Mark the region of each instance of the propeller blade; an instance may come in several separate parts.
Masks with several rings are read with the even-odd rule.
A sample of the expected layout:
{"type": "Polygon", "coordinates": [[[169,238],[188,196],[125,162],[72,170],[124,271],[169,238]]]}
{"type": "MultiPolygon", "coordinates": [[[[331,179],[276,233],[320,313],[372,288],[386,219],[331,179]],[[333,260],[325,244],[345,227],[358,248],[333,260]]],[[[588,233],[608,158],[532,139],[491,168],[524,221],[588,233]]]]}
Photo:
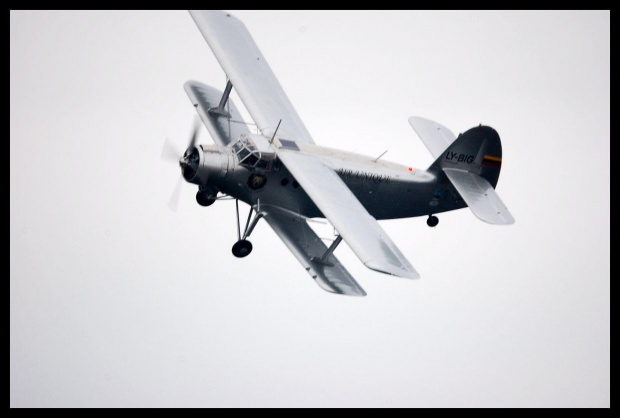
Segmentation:
{"type": "Polygon", "coordinates": [[[174,212],[176,213],[178,206],[180,198],[182,184],[183,182],[183,177],[179,176],[177,183],[171,195],[170,199],[168,203],[168,207],[174,212]]]}
{"type": "Polygon", "coordinates": [[[169,161],[177,163],[183,154],[176,148],[168,138],[166,138],[162,149],[160,158],[163,160],[169,161]]]}
{"type": "Polygon", "coordinates": [[[188,147],[187,149],[190,150],[194,148],[196,144],[199,132],[200,124],[201,123],[198,117],[197,116],[194,120],[193,130],[188,147]]]}
{"type": "MultiPolygon", "coordinates": [[[[196,145],[199,134],[199,130],[201,121],[197,116],[194,121],[193,128],[188,147],[184,154],[179,152],[170,140],[166,138],[161,154],[161,159],[170,161],[177,162],[183,157],[183,165],[188,163],[187,159],[190,154],[190,152],[196,145]]],[[[173,212],[177,211],[180,198],[183,180],[183,175],[180,175],[167,205],[173,212]]]]}

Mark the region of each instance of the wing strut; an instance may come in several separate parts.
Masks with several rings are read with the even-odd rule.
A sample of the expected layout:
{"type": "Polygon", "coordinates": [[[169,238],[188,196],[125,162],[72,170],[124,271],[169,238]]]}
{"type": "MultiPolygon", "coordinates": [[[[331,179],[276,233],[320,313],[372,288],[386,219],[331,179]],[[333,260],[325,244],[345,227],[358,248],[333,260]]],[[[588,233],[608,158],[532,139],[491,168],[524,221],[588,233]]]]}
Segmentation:
{"type": "Polygon", "coordinates": [[[284,119],[278,134],[283,138],[300,142],[314,144],[313,140],[272,71],[244,24],[229,13],[224,11],[190,11],[191,15],[224,71],[233,84],[236,92],[243,103],[262,134],[269,137],[273,134],[273,123],[279,119],[284,119]]]}
{"type": "Polygon", "coordinates": [[[214,113],[226,117],[230,117],[229,113],[225,108],[230,94],[233,86],[231,81],[228,79],[225,89],[218,106],[208,109],[208,113],[214,113]]]}
{"type": "Polygon", "coordinates": [[[333,264],[327,261],[328,259],[333,253],[342,240],[342,236],[338,235],[337,237],[332,243],[322,256],[318,257],[311,257],[310,260],[319,263],[327,265],[331,265],[333,264]]]}

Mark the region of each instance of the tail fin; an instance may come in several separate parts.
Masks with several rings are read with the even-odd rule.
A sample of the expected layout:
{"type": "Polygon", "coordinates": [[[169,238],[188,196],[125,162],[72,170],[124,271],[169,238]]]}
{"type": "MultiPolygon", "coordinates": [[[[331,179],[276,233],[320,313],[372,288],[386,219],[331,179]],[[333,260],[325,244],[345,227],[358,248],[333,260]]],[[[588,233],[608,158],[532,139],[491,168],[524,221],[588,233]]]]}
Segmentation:
{"type": "Polygon", "coordinates": [[[476,174],[484,178],[495,188],[500,174],[502,158],[502,150],[500,138],[498,134],[493,128],[481,125],[473,128],[460,135],[451,145],[447,147],[444,151],[429,168],[430,171],[448,169],[454,169],[476,174]]]}
{"type": "Polygon", "coordinates": [[[419,118],[410,118],[409,122],[420,136],[424,135],[423,141],[437,158],[433,164],[429,167],[429,171],[438,173],[443,171],[475,215],[483,221],[494,224],[514,224],[514,219],[495,191],[501,169],[502,155],[502,149],[499,135],[493,128],[481,125],[473,128],[460,135],[455,139],[453,134],[446,128],[434,122],[419,118]],[[445,150],[438,155],[437,150],[438,143],[450,143],[445,150]],[[433,145],[432,150],[429,144],[433,145]]]}

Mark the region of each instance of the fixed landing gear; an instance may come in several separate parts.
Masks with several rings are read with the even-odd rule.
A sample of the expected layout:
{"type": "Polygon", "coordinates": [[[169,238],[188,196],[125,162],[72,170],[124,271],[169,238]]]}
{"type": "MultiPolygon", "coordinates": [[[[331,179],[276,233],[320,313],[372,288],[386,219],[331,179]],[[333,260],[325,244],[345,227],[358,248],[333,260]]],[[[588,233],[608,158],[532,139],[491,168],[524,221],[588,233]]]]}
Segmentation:
{"type": "Polygon", "coordinates": [[[250,241],[244,239],[239,241],[234,244],[232,248],[232,252],[235,257],[241,258],[245,257],[251,253],[253,248],[253,246],[250,241]]]}
{"type": "Polygon", "coordinates": [[[434,227],[438,225],[439,221],[437,217],[433,215],[429,215],[428,219],[427,220],[427,225],[430,227],[434,227]]]}
{"type": "Polygon", "coordinates": [[[260,211],[260,203],[257,204],[256,213],[252,220],[252,215],[254,211],[253,206],[250,209],[243,234],[241,234],[239,215],[238,199],[236,201],[237,226],[238,240],[232,247],[232,252],[235,257],[241,258],[245,257],[251,253],[253,248],[251,242],[247,240],[258,222],[266,213],[260,211]]]}
{"type": "Polygon", "coordinates": [[[198,204],[204,207],[212,205],[215,201],[216,200],[214,196],[200,191],[199,190],[196,194],[196,200],[198,204]]]}

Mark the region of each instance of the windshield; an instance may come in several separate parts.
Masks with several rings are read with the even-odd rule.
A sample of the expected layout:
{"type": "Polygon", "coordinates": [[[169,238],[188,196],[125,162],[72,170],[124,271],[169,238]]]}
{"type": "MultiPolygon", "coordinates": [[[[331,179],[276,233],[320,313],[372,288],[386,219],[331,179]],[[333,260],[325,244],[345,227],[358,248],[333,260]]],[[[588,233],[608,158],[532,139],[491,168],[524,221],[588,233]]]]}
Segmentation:
{"type": "Polygon", "coordinates": [[[267,155],[265,156],[259,151],[251,138],[244,135],[242,135],[239,140],[232,144],[232,148],[237,156],[239,163],[240,164],[249,168],[257,168],[265,170],[268,170],[273,159],[267,155]]]}

